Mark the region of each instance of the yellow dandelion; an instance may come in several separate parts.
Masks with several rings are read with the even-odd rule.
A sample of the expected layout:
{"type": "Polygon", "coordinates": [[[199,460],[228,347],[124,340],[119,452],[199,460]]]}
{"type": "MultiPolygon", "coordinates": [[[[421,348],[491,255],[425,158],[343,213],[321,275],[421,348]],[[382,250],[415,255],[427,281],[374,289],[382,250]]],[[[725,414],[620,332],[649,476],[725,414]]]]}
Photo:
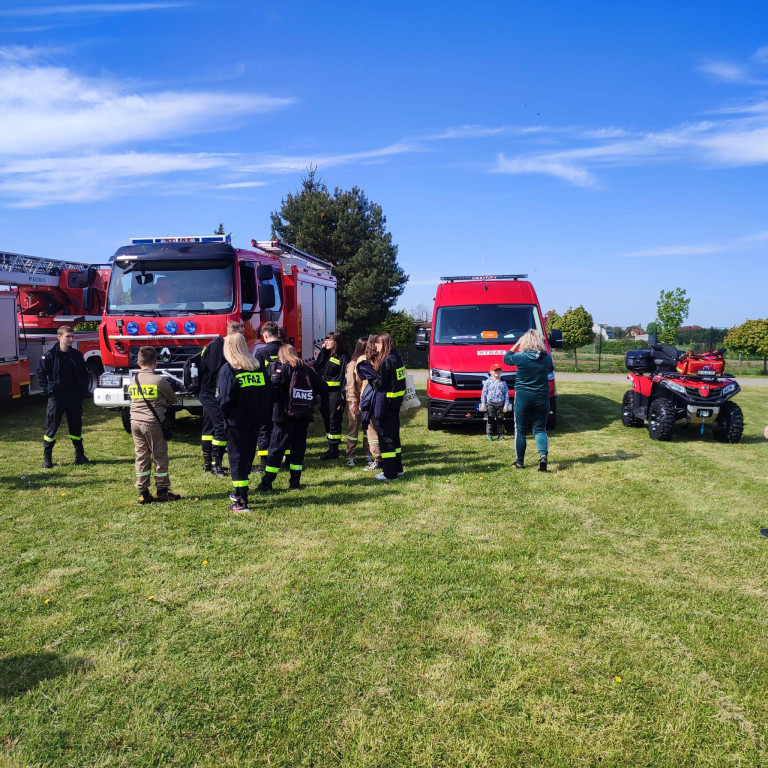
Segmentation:
{"type": "Polygon", "coordinates": [[[207,565],[208,563],[207,559],[206,561],[205,559],[203,562],[204,565],[207,565]]]}
{"type": "Polygon", "coordinates": [[[46,598],[44,602],[46,603],[44,604],[46,604],[50,603],[50,599],[48,598],[46,598]]]}
{"type": "Polygon", "coordinates": [[[617,676],[613,679],[615,679],[615,682],[619,683],[622,682],[622,678],[619,676],[617,676]]]}
{"type": "Polygon", "coordinates": [[[66,492],[62,492],[61,495],[62,496],[66,496],[66,492]]]}
{"type": "Polygon", "coordinates": [[[199,499],[200,498],[196,497],[194,499],[195,502],[199,501],[199,499]]]}
{"type": "Polygon", "coordinates": [[[151,595],[147,598],[150,600],[154,600],[154,595],[151,595]]]}

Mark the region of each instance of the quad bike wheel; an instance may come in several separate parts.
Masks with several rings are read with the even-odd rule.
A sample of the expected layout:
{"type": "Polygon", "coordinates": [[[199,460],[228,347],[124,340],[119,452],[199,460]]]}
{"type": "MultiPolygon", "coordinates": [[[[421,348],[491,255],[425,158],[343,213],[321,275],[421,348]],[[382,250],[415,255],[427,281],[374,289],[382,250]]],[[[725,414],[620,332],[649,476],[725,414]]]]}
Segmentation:
{"type": "Polygon", "coordinates": [[[651,439],[659,441],[667,441],[671,439],[675,424],[674,411],[674,407],[670,399],[659,397],[652,401],[648,413],[648,429],[651,439]]]}
{"type": "Polygon", "coordinates": [[[716,440],[725,443],[737,443],[741,441],[744,426],[742,409],[735,403],[730,401],[723,405],[713,428],[713,434],[716,440]]]}
{"type": "Polygon", "coordinates": [[[640,418],[635,417],[633,408],[634,398],[634,394],[632,390],[628,390],[623,396],[622,405],[622,424],[626,427],[642,427],[644,424],[644,420],[640,418]]]}

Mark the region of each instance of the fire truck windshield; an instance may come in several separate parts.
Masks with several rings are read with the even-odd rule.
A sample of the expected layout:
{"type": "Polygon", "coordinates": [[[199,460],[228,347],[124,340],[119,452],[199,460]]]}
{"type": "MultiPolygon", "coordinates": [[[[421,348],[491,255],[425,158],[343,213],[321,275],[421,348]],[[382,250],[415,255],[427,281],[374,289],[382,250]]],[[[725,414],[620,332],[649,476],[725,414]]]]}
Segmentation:
{"type": "Polygon", "coordinates": [[[234,303],[234,268],[232,262],[216,260],[187,260],[173,260],[114,264],[111,278],[106,311],[111,314],[150,314],[159,316],[201,313],[224,313],[232,311],[234,303]]]}
{"type": "Polygon", "coordinates": [[[436,318],[434,340],[435,344],[498,344],[503,340],[505,344],[510,346],[531,328],[542,331],[541,322],[537,308],[533,305],[490,305],[446,306],[438,308],[436,318]]]}

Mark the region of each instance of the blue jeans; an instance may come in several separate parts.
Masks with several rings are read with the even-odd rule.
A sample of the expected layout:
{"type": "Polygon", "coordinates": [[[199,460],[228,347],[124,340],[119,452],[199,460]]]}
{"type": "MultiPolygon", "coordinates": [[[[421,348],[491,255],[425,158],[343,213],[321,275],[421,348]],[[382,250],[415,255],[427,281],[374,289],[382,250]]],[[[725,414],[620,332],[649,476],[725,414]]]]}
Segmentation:
{"type": "Polygon", "coordinates": [[[526,449],[526,435],[528,431],[532,430],[537,448],[540,456],[548,454],[548,438],[546,432],[546,422],[548,417],[550,404],[548,391],[543,394],[523,391],[515,392],[514,405],[515,431],[515,446],[516,460],[522,463],[526,449]]]}

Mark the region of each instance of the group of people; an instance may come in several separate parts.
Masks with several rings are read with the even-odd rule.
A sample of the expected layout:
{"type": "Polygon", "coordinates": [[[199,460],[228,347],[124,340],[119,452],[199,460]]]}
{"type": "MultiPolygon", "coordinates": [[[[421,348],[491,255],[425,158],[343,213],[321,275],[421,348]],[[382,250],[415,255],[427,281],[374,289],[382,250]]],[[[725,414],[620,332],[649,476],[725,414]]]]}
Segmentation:
{"type": "MultiPolygon", "coordinates": [[[[328,448],[319,458],[329,461],[340,457],[345,410],[348,414],[346,441],[346,465],[354,466],[361,431],[366,467],[380,481],[392,481],[403,475],[399,412],[405,392],[406,370],[387,332],[359,338],[351,355],[346,350],[342,335],[333,331],[326,336],[312,365],[305,363],[274,322],[266,322],[261,330],[262,346],[250,354],[242,321],[229,321],[225,336],[211,341],[197,357],[199,397],[203,410],[202,454],[204,471],[223,477],[227,474],[222,461],[227,453],[233,489],[230,498],[232,511],[248,511],[249,476],[254,469],[261,473],[258,491],[269,492],[285,460],[289,469],[289,489],[300,488],[309,425],[312,421],[315,400],[319,399],[328,448]]],[[[156,371],[157,359],[154,347],[144,345],[138,352],[139,369],[129,386],[131,426],[136,456],[136,483],[140,504],[180,500],[170,487],[165,417],[176,396],[167,379],[156,371]],[[154,463],[156,496],[150,493],[151,470],[154,463]]],[[[63,325],[58,332],[58,343],[43,356],[36,376],[49,397],[44,440],[43,468],[51,468],[55,439],[62,417],[66,415],[77,464],[87,464],[81,432],[83,399],[88,393],[88,374],[82,354],[73,347],[73,329],[63,325]]],[[[517,367],[514,402],[516,469],[524,466],[527,432],[532,430],[539,455],[539,470],[547,471],[548,445],[546,422],[549,410],[549,376],[554,368],[541,334],[531,329],[504,355],[505,364],[517,367]]],[[[508,384],[501,379],[501,366],[495,363],[481,393],[481,410],[488,412],[487,436],[503,438],[503,419],[510,406],[508,384]]]]}
{"type": "MultiPolygon", "coordinates": [[[[329,448],[319,458],[326,460],[338,458],[345,410],[350,409],[350,423],[347,432],[347,464],[354,466],[357,435],[361,426],[365,432],[369,467],[378,470],[375,478],[387,482],[403,474],[401,454],[399,411],[405,391],[405,367],[388,334],[376,334],[360,340],[351,358],[347,353],[340,333],[328,333],[312,366],[305,363],[274,322],[266,322],[260,331],[263,345],[250,355],[242,322],[229,321],[225,337],[217,338],[205,347],[197,358],[199,397],[203,410],[203,470],[219,476],[227,475],[222,460],[227,453],[232,486],[230,510],[248,512],[250,475],[254,469],[262,474],[257,489],[269,493],[285,460],[289,469],[289,489],[300,488],[309,426],[313,419],[314,403],[318,397],[329,448]]],[[[139,380],[131,388],[131,422],[136,451],[136,470],[140,504],[171,500],[166,464],[155,459],[157,498],[150,494],[146,446],[163,459],[168,456],[161,428],[165,407],[175,399],[154,381],[154,349],[143,346],[139,353],[139,380]],[[153,422],[146,418],[140,427],[133,427],[134,412],[145,416],[149,404],[154,410],[153,422]]]]}

